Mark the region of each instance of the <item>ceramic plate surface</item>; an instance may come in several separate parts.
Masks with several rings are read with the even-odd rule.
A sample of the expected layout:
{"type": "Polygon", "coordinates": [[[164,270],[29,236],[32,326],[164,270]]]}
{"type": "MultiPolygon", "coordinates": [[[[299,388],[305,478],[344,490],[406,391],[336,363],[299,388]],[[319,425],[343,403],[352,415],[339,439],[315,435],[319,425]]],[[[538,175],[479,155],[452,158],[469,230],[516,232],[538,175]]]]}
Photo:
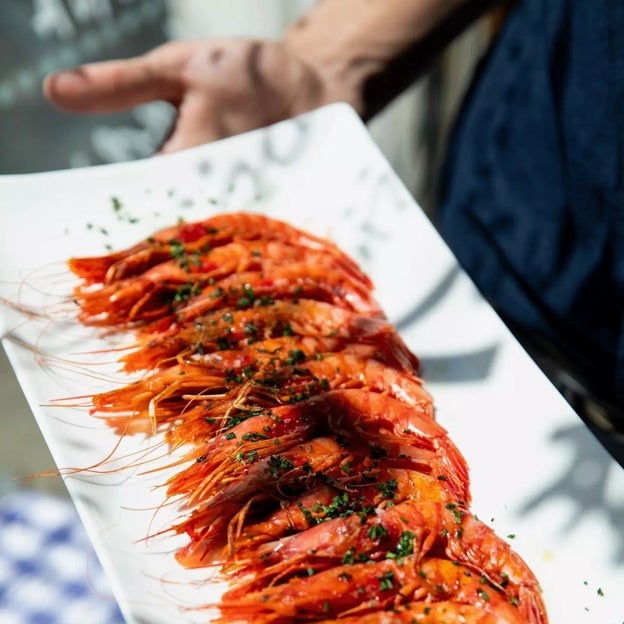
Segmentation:
{"type": "Polygon", "coordinates": [[[423,362],[423,374],[437,405],[437,417],[464,454],[471,469],[473,510],[525,558],[540,579],[552,623],[621,624],[624,613],[624,474],[532,363],[456,264],[455,259],[380,154],[352,110],[337,104],[295,120],[178,154],[125,164],[33,175],[0,177],[0,293],[5,303],[0,312],[4,344],[34,414],[104,566],[128,622],[158,624],[210,622],[212,612],[196,608],[218,599],[220,588],[207,582],[208,572],[181,570],[172,554],[185,540],[167,536],[151,537],[174,521],[177,511],[164,503],[165,471],[145,472],[169,460],[153,439],[130,437],[121,440],[88,413],[86,396],[126,381],[117,371],[116,354],[101,350],[121,345],[75,323],[71,293],[74,282],[64,266],[70,256],[99,254],[129,245],[180,219],[193,220],[223,211],[246,210],[264,212],[334,240],[372,276],[385,311],[423,362]]]}

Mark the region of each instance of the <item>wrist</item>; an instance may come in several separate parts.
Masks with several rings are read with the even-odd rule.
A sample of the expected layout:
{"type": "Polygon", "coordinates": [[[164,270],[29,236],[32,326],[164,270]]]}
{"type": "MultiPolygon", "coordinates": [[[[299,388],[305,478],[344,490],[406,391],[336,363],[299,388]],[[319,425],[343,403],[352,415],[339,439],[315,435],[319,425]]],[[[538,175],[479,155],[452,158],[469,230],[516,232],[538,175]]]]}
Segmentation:
{"type": "Polygon", "coordinates": [[[331,28],[309,27],[307,19],[303,18],[288,28],[283,36],[283,42],[287,50],[299,59],[313,71],[319,79],[322,87],[321,99],[323,104],[339,101],[349,102],[361,115],[364,108],[363,95],[364,85],[369,77],[384,70],[382,59],[375,59],[362,53],[360,43],[347,29],[337,33],[331,28]]]}
{"type": "MultiPolygon", "coordinates": [[[[368,117],[372,110],[368,100],[369,85],[381,80],[387,86],[386,74],[396,74],[397,59],[399,69],[404,75],[400,77],[393,76],[393,81],[402,88],[416,77],[410,65],[418,65],[420,43],[427,40],[440,25],[467,6],[488,0],[325,0],[316,4],[305,16],[288,28],[284,34],[283,41],[288,50],[306,64],[317,74],[323,87],[323,104],[335,101],[348,101],[363,117],[368,117]]],[[[384,94],[389,102],[399,91],[384,94]]]]}

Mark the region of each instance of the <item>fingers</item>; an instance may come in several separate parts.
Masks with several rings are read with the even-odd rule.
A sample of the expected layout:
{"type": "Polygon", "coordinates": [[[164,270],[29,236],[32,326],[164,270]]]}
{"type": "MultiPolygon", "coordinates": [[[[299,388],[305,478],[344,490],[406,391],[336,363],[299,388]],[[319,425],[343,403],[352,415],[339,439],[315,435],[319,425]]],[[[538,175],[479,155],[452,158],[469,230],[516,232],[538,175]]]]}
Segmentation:
{"type": "Polygon", "coordinates": [[[146,55],[126,60],[109,61],[82,66],[72,70],[55,73],[46,77],[43,86],[45,96],[56,106],[64,110],[81,113],[98,112],[114,112],[159,99],[177,103],[183,92],[183,87],[180,69],[187,60],[192,48],[187,44],[167,44],[146,55]]]}
{"type": "Polygon", "coordinates": [[[221,116],[205,95],[196,91],[187,94],[179,109],[175,126],[170,136],[158,153],[171,153],[223,138],[230,134],[221,122],[221,116]]]}

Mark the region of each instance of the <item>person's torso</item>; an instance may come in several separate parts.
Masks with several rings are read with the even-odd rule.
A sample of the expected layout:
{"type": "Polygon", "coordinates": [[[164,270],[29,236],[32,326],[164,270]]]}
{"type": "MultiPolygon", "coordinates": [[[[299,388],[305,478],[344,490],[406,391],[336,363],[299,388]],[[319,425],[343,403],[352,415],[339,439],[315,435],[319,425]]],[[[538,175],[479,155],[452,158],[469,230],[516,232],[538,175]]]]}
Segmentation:
{"type": "Polygon", "coordinates": [[[473,86],[456,128],[441,192],[441,229],[461,262],[504,317],[548,339],[576,361],[611,398],[624,402],[624,343],[622,327],[624,294],[624,4],[620,0],[523,0],[513,12],[473,86]]]}

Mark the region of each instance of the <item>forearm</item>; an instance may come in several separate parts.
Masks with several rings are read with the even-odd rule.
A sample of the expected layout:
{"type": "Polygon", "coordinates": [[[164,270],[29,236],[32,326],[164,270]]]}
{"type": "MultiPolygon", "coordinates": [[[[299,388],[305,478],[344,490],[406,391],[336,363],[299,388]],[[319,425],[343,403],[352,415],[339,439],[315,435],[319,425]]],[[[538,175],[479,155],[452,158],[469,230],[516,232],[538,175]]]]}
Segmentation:
{"type": "Polygon", "coordinates": [[[410,83],[437,52],[491,4],[495,0],[322,0],[306,15],[287,30],[283,38],[287,46],[324,76],[327,91],[325,96],[328,101],[345,100],[352,102],[364,117],[371,116],[410,83]]]}

